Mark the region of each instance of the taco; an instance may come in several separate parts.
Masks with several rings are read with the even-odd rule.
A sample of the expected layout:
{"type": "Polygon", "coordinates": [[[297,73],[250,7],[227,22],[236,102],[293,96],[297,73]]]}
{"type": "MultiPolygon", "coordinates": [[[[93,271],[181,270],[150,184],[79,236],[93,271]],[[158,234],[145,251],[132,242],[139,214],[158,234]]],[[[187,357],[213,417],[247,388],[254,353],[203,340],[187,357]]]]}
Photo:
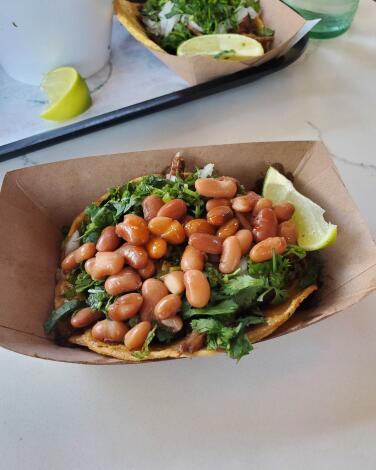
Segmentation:
{"type": "Polygon", "coordinates": [[[118,0],[115,4],[116,11],[121,17],[121,21],[136,38],[144,42],[142,29],[146,31],[151,41],[145,44],[153,49],[163,50],[171,54],[176,54],[178,47],[185,41],[197,36],[213,34],[236,33],[250,37],[261,43],[265,52],[269,51],[272,47],[274,39],[274,31],[265,25],[262,16],[262,8],[259,0],[219,0],[208,2],[204,0],[196,0],[188,2],[184,0],[148,0],[144,2],[132,2],[124,0],[118,0]]]}
{"type": "Polygon", "coordinates": [[[45,324],[46,334],[54,332],[57,341],[88,348],[95,352],[129,362],[208,355],[223,351],[236,360],[249,353],[255,343],[269,336],[291,317],[303,301],[318,288],[320,265],[316,255],[298,246],[297,228],[291,218],[295,207],[289,202],[273,203],[256,192],[246,189],[230,176],[218,176],[212,163],[190,173],[185,171],[183,158],[178,154],[173,158],[170,168],[163,174],[143,176],[110,190],[75,218],[62,245],[61,264],[57,272],[57,283],[55,291],[55,307],[45,324]]]}

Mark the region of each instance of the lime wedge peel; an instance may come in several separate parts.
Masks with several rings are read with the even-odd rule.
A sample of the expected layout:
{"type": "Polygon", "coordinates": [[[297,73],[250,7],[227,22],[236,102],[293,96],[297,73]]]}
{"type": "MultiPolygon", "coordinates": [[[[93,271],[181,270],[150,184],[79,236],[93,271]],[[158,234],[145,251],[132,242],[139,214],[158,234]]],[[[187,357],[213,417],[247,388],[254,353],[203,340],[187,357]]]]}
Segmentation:
{"type": "Polygon", "coordinates": [[[203,35],[195,37],[183,42],[177,49],[177,56],[209,56],[221,60],[243,60],[260,57],[264,54],[263,46],[256,40],[240,34],[213,34],[209,35],[203,35]]]}
{"type": "Polygon", "coordinates": [[[85,111],[91,106],[92,102],[89,89],[85,81],[73,67],[60,67],[49,72],[45,75],[42,81],[41,86],[42,91],[47,94],[50,104],[40,115],[42,118],[55,121],[62,121],[76,117],[85,111]]]}
{"type": "Polygon", "coordinates": [[[274,168],[270,167],[267,172],[264,182],[263,189],[263,196],[269,199],[275,204],[284,201],[291,202],[295,207],[295,212],[292,218],[296,225],[299,234],[298,239],[298,245],[308,251],[313,251],[322,249],[329,246],[335,242],[337,235],[337,226],[325,221],[324,216],[325,211],[317,204],[296,190],[290,180],[289,180],[274,168]]]}

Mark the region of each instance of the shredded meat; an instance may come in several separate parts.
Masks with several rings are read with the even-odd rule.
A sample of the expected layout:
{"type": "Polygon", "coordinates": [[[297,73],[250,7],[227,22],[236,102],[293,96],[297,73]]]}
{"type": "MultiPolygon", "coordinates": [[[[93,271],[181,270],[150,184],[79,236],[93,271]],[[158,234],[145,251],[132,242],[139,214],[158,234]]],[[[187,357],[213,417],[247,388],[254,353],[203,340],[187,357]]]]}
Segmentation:
{"type": "Polygon", "coordinates": [[[262,36],[258,35],[258,31],[265,26],[262,20],[259,16],[251,20],[248,14],[241,22],[238,26],[236,33],[245,35],[256,40],[261,43],[263,47],[265,52],[268,52],[272,47],[274,39],[274,36],[262,36]]]}
{"type": "Polygon", "coordinates": [[[182,174],[184,172],[185,166],[185,162],[181,155],[179,151],[173,158],[170,166],[168,170],[167,169],[166,178],[169,179],[174,179],[178,174],[182,174]]]}
{"type": "Polygon", "coordinates": [[[194,36],[201,36],[204,34],[198,30],[191,25],[189,24],[188,23],[187,27],[191,32],[194,36]]]}
{"type": "Polygon", "coordinates": [[[255,34],[249,33],[251,34],[246,34],[247,36],[256,40],[261,43],[263,47],[265,52],[268,52],[272,47],[274,39],[274,36],[259,36],[255,34]]]}
{"type": "Polygon", "coordinates": [[[199,350],[200,349],[204,346],[205,335],[197,332],[196,331],[192,331],[183,341],[179,346],[179,352],[183,353],[184,352],[192,353],[199,350]]]}

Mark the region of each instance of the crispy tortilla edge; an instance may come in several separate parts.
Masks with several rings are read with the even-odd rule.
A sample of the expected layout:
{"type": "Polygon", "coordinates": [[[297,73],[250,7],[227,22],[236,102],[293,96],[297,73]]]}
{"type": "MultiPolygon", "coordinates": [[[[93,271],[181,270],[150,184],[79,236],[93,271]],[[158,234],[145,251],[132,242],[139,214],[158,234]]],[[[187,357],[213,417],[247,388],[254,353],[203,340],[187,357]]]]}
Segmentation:
{"type": "MultiPolygon", "coordinates": [[[[142,362],[167,359],[189,358],[199,356],[210,356],[224,351],[219,350],[215,351],[205,349],[201,349],[193,353],[179,352],[179,346],[183,340],[177,342],[165,348],[151,349],[149,354],[144,359],[134,356],[131,352],[127,350],[124,344],[113,344],[100,341],[94,339],[91,334],[91,330],[87,329],[83,334],[73,336],[68,339],[72,344],[85,347],[96,353],[115,358],[126,363],[142,362]]],[[[248,337],[252,343],[256,343],[269,336],[273,333],[293,315],[303,301],[311,294],[319,288],[316,285],[312,285],[297,293],[288,301],[283,304],[265,310],[266,324],[251,328],[248,332],[248,337]]]]}
{"type": "MultiPolygon", "coordinates": [[[[80,335],[74,335],[69,338],[70,343],[78,346],[85,347],[94,352],[103,355],[115,358],[126,363],[134,363],[168,359],[189,358],[199,356],[211,356],[223,351],[219,350],[215,351],[204,348],[192,353],[178,351],[182,340],[175,343],[167,348],[151,349],[150,354],[143,359],[138,358],[126,349],[124,344],[114,344],[102,342],[94,339],[91,334],[90,328],[80,335]]],[[[288,301],[283,304],[269,308],[264,313],[266,320],[266,324],[251,328],[248,333],[248,337],[252,343],[258,342],[274,333],[278,328],[290,318],[306,298],[319,288],[315,285],[311,285],[303,290],[294,294],[288,301]]],[[[79,227],[85,215],[83,210],[73,221],[67,236],[68,239],[79,227]]],[[[98,204],[108,197],[108,193],[105,193],[93,203],[98,204]]],[[[185,175],[190,174],[185,171],[185,175]]],[[[142,177],[133,179],[137,180],[142,177]]]]}

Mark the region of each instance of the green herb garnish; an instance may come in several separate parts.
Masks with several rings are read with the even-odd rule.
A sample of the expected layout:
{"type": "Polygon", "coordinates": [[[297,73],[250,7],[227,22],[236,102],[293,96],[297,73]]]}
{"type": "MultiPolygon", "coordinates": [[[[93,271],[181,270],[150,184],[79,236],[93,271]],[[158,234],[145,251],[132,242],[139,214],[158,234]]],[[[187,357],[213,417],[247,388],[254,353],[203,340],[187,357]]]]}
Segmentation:
{"type": "MultiPolygon", "coordinates": [[[[242,8],[251,7],[258,15],[262,11],[259,0],[156,0],[148,0],[143,4],[142,15],[146,27],[163,49],[174,54],[181,43],[193,37],[198,32],[204,34],[212,34],[219,33],[236,32],[239,24],[238,17],[238,11],[242,8]],[[161,25],[161,12],[164,12],[171,8],[165,15],[166,20],[173,18],[177,20],[171,31],[166,36],[161,25]]],[[[224,58],[229,58],[231,55],[231,51],[223,51],[224,58]]]]}
{"type": "Polygon", "coordinates": [[[156,324],[148,334],[144,343],[141,350],[139,351],[133,351],[132,356],[140,360],[142,360],[149,356],[150,352],[149,350],[149,346],[153,339],[154,339],[156,332],[157,326],[156,324]]]}
{"type": "Polygon", "coordinates": [[[63,319],[69,315],[71,316],[77,310],[81,307],[85,306],[83,302],[77,299],[73,299],[62,304],[59,308],[52,311],[48,319],[44,324],[44,330],[46,334],[50,334],[57,324],[59,320],[63,319]]]}

